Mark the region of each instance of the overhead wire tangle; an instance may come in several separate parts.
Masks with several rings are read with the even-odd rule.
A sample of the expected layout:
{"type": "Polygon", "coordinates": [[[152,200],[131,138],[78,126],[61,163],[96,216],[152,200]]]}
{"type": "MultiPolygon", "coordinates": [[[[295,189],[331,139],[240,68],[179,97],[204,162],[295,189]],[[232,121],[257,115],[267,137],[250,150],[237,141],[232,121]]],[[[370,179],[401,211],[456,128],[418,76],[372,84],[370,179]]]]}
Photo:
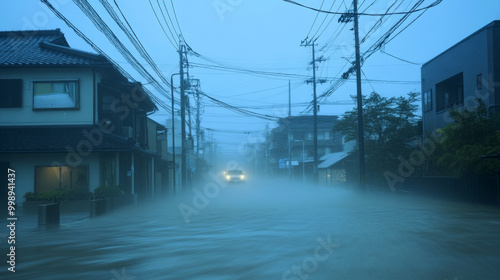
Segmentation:
{"type": "Polygon", "coordinates": [[[196,67],[216,70],[227,71],[241,73],[245,73],[263,76],[270,76],[286,78],[298,78],[302,79],[305,78],[309,78],[309,76],[308,75],[304,75],[288,73],[277,72],[265,71],[253,70],[231,67],[215,65],[211,65],[191,62],[190,64],[191,66],[196,67]]]}
{"type": "MultiPolygon", "coordinates": [[[[178,20],[178,19],[175,7],[173,3],[173,0],[170,0],[175,20],[177,24],[177,26],[179,30],[179,32],[184,41],[185,41],[185,37],[184,36],[178,20]]],[[[189,45],[188,48],[190,48],[189,45]]],[[[166,0],[162,0],[164,1],[166,0]]]]}
{"type": "MultiPolygon", "coordinates": [[[[137,83],[137,80],[129,73],[99,47],[70,21],[54,7],[52,5],[48,0],[41,0],[41,2],[47,6],[51,11],[69,27],[81,38],[87,43],[98,53],[106,58],[113,66],[117,68],[119,72],[123,74],[129,80],[133,82],[137,83]]],[[[143,87],[143,89],[148,95],[151,98],[155,101],[160,105],[162,105],[161,100],[149,91],[147,88],[143,87]]],[[[170,108],[161,106],[169,113],[170,108]]]]}
{"type": "Polygon", "coordinates": [[[190,53],[194,56],[215,64],[215,65],[204,64],[200,63],[190,63],[191,66],[197,65],[201,68],[221,70],[225,70],[230,72],[243,73],[247,73],[251,75],[260,76],[272,76],[288,78],[295,78],[300,79],[309,78],[309,76],[305,75],[296,74],[290,73],[277,72],[269,71],[263,71],[246,69],[228,65],[215,60],[208,57],[200,54],[190,49],[190,53]]]}
{"type": "MultiPolygon", "coordinates": [[[[317,38],[321,37],[323,33],[324,33],[335,17],[336,16],[332,16],[330,20],[327,24],[323,29],[319,35],[318,34],[318,33],[328,17],[326,14],[320,26],[317,30],[315,34],[314,33],[313,38],[317,38]]],[[[336,0],[334,0],[329,10],[330,11],[331,11],[333,7],[336,2],[336,0]]],[[[341,6],[340,4],[339,7],[337,10],[337,12],[340,10],[341,6]]]]}
{"type": "MultiPolygon", "coordinates": [[[[356,15],[373,16],[394,15],[402,15],[414,13],[430,8],[434,7],[441,3],[444,0],[437,0],[434,2],[426,7],[411,11],[399,12],[394,12],[382,14],[372,13],[359,13],[356,15]]],[[[319,9],[302,4],[295,1],[289,0],[282,0],[286,2],[287,2],[315,11],[330,14],[338,14],[340,15],[345,13],[343,13],[333,12],[319,9]]]]}
{"type": "MultiPolygon", "coordinates": [[[[161,7],[159,0],[156,0],[157,4],[159,8],[164,21],[170,33],[174,39],[178,37],[178,33],[176,36],[177,30],[176,32],[175,28],[172,23],[172,29],[170,27],[170,25],[169,25],[162,8],[161,7]],[[173,28],[174,30],[174,32],[172,32],[172,30],[173,28]]],[[[170,18],[170,16],[167,10],[168,17],[170,18]]],[[[172,22],[171,19],[170,22],[172,22]]]]}
{"type": "MultiPolygon", "coordinates": [[[[162,72],[158,66],[151,57],[146,49],[143,45],[132,27],[122,11],[120,7],[115,0],[114,1],[117,8],[128,27],[125,26],[121,20],[107,0],[99,0],[108,13],[112,18],[115,22],[125,34],[136,49],[139,53],[147,62],[152,68],[157,75],[162,81],[165,84],[170,87],[170,81],[164,76],[162,72]]],[[[171,95],[166,92],[160,92],[167,100],[171,100],[171,95]]],[[[175,100],[176,104],[180,104],[179,100],[175,100]]],[[[152,83],[155,81],[153,79],[152,83]]]]}
{"type": "MultiPolygon", "coordinates": [[[[311,33],[314,26],[317,20],[320,13],[321,12],[317,12],[317,13],[312,24],[306,37],[306,39],[309,38],[310,33],[311,33]]],[[[321,5],[319,9],[323,9],[322,8],[324,4],[325,0],[322,0],[322,1],[321,5]]]]}
{"type": "Polygon", "coordinates": [[[271,115],[262,114],[254,112],[234,106],[217,99],[214,98],[200,91],[200,95],[202,95],[206,97],[211,101],[216,104],[220,105],[222,107],[237,113],[247,115],[253,117],[259,118],[272,121],[275,121],[279,119],[278,117],[270,116],[271,115]]]}
{"type": "MultiPolygon", "coordinates": [[[[372,55],[377,51],[383,48],[390,41],[395,38],[390,36],[408,19],[408,17],[416,11],[422,11],[422,13],[416,17],[418,18],[430,8],[436,5],[431,5],[424,8],[419,9],[418,7],[423,4],[424,0],[420,0],[416,3],[415,3],[409,12],[404,14],[402,18],[398,21],[366,51],[362,54],[360,63],[362,64],[372,55]]],[[[337,82],[329,89],[319,96],[318,95],[318,100],[325,99],[333,93],[341,85],[338,83],[344,83],[342,82],[337,82]]],[[[353,73],[355,69],[353,64],[345,74],[349,75],[353,73]]],[[[312,101],[311,104],[301,114],[306,114],[312,110],[312,101]]],[[[402,29],[404,30],[410,26],[416,19],[415,19],[402,29]]],[[[439,0],[433,3],[439,4],[441,1],[439,0]]],[[[400,35],[401,31],[394,36],[400,35]]],[[[341,79],[337,80],[341,81],[341,79]]]]}
{"type": "MultiPolygon", "coordinates": [[[[176,35],[183,37],[181,35],[180,29],[178,30],[177,30],[173,22],[168,9],[166,5],[165,0],[162,1],[162,2],[170,22],[172,26],[172,27],[176,33],[176,35]]],[[[160,0],[156,0],[158,1],[160,0]]]]}
{"type": "MultiPolygon", "coordinates": [[[[386,15],[382,15],[378,20],[370,29],[360,41],[360,45],[361,44],[365,43],[368,38],[376,31],[387,21],[389,17],[386,15]]],[[[396,0],[387,8],[386,13],[387,13],[400,1],[396,0]]],[[[405,1],[401,1],[394,9],[395,10],[397,10],[404,2],[405,1]]]]}
{"type": "Polygon", "coordinates": [[[152,85],[160,92],[166,93],[168,92],[144,67],[118,38],[115,34],[86,0],[72,0],[80,9],[94,24],[98,30],[102,32],[106,37],[124,57],[131,65],[137,71],[144,77],[146,78],[148,82],[152,82],[152,85]]]}
{"type": "Polygon", "coordinates": [[[163,31],[163,32],[169,41],[175,49],[179,50],[179,46],[178,43],[173,43],[176,42],[175,37],[174,35],[173,40],[172,42],[172,40],[169,35],[168,35],[161,22],[151,2],[151,0],[149,0],[149,3],[157,20],[160,26],[163,31]]]}

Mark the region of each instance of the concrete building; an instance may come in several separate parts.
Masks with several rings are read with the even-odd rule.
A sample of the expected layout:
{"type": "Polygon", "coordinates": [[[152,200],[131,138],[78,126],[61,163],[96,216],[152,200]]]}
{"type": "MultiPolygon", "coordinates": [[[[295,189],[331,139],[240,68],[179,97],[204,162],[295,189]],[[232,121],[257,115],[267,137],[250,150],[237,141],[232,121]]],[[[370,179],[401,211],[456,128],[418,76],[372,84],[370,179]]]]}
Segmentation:
{"type": "Polygon", "coordinates": [[[476,98],[481,98],[488,107],[490,113],[500,113],[500,21],[493,21],[429,61],[421,67],[422,89],[423,133],[444,127],[452,121],[448,113],[449,109],[462,108],[474,108],[476,98]]]}
{"type": "MultiPolygon", "coordinates": [[[[312,178],[314,159],[313,120],[313,116],[295,116],[282,119],[278,123],[278,127],[274,128],[270,133],[267,146],[268,156],[268,169],[275,175],[279,174],[284,175],[289,174],[288,165],[291,161],[293,172],[294,178],[300,180],[303,172],[307,177],[312,178]],[[291,151],[291,160],[289,162],[290,155],[291,151]]],[[[332,131],[337,121],[338,116],[318,116],[318,159],[327,154],[343,151],[343,144],[341,135],[332,131]]]]}

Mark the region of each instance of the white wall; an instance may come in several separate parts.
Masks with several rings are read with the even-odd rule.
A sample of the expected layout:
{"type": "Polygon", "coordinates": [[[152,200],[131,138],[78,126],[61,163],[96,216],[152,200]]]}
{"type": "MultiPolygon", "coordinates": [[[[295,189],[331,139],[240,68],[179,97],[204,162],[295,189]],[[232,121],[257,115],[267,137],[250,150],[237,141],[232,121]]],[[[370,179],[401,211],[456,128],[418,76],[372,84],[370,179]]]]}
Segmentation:
{"type": "Polygon", "coordinates": [[[77,125],[92,124],[94,109],[93,105],[94,97],[94,85],[92,68],[58,68],[18,68],[0,69],[0,79],[23,79],[22,90],[23,94],[22,99],[22,108],[0,108],[0,126],[23,125],[62,125],[66,124],[77,125]],[[47,81],[66,80],[79,80],[79,86],[80,104],[79,109],[40,110],[33,111],[33,81],[47,81]]]}

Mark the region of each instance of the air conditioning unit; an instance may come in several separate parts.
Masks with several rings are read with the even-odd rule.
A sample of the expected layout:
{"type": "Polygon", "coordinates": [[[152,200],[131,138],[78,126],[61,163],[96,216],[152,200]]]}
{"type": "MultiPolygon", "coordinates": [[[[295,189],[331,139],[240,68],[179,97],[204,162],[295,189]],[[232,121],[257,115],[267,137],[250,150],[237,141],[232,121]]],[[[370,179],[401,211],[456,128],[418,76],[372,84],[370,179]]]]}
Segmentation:
{"type": "Polygon", "coordinates": [[[122,136],[126,138],[133,138],[133,128],[129,126],[123,126],[121,130],[122,132],[122,136]]]}

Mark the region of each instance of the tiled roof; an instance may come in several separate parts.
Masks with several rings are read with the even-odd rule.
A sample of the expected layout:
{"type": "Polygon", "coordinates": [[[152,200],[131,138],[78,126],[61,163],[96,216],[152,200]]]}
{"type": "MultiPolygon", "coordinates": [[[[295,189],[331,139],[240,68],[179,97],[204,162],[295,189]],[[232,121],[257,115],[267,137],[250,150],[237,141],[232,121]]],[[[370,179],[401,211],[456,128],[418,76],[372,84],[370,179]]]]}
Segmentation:
{"type": "Polygon", "coordinates": [[[109,66],[110,64],[103,56],[71,48],[69,46],[63,34],[58,28],[54,30],[18,31],[6,31],[0,32],[0,67],[17,66],[97,66],[95,65],[109,66]]]}
{"type": "Polygon", "coordinates": [[[14,127],[0,127],[0,153],[67,153],[73,151],[86,153],[90,143],[93,152],[114,151],[139,151],[150,153],[152,151],[145,150],[138,146],[134,143],[120,137],[100,131],[98,126],[49,126],[27,127],[18,126],[14,127]],[[89,132],[96,140],[93,142],[85,135],[89,132]],[[101,135],[102,132],[102,140],[94,135],[101,135]],[[94,134],[99,130],[100,134],[94,134]]]}

